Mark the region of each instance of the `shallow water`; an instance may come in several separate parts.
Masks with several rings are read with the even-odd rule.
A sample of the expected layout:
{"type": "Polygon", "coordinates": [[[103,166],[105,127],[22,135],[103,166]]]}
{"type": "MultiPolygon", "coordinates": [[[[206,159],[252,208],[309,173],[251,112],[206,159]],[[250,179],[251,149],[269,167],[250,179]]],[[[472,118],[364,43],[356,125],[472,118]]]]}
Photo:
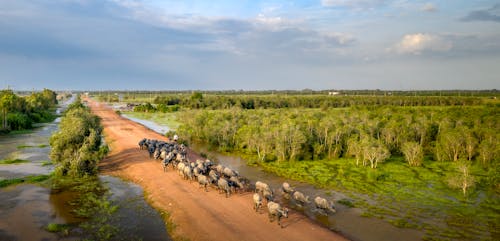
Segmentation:
{"type": "Polygon", "coordinates": [[[67,237],[63,239],[56,234],[45,231],[44,228],[50,223],[69,224],[79,220],[74,218],[69,212],[68,208],[64,207],[65,203],[61,203],[61,200],[65,200],[67,194],[51,194],[49,189],[34,185],[18,185],[10,188],[0,190],[0,219],[0,240],[45,240],[49,241],[54,240],[79,240],[74,237],[67,237]]]}
{"type": "Polygon", "coordinates": [[[165,126],[159,125],[154,122],[147,120],[140,119],[129,116],[125,114],[120,115],[122,116],[137,123],[141,124],[154,131],[163,135],[169,131],[170,129],[169,127],[165,126]]]}
{"type": "MultiPolygon", "coordinates": [[[[309,184],[285,179],[264,171],[260,168],[246,165],[247,161],[240,157],[226,154],[211,150],[206,145],[200,144],[192,143],[190,148],[199,153],[204,153],[211,157],[214,157],[217,162],[238,171],[243,176],[249,179],[252,184],[259,180],[268,183],[274,190],[277,195],[277,200],[299,212],[301,212],[311,219],[352,240],[358,241],[398,241],[402,240],[411,241],[422,240],[424,233],[418,230],[412,229],[398,228],[383,220],[377,218],[361,217],[362,210],[355,208],[350,208],[336,203],[336,214],[327,215],[315,209],[313,203],[314,197],[321,196],[330,200],[339,200],[347,197],[343,194],[329,189],[319,189],[309,184]],[[311,203],[307,204],[302,207],[298,206],[292,201],[282,198],[279,189],[284,181],[289,183],[297,190],[310,197],[311,203]]],[[[147,126],[150,121],[141,120],[139,123],[153,130],[157,129],[159,125],[155,123],[151,126],[147,126]]]]}
{"type": "Polygon", "coordinates": [[[167,241],[171,239],[167,233],[165,225],[159,213],[148,204],[144,198],[142,187],[130,182],[125,182],[117,178],[109,176],[100,176],[101,181],[109,188],[110,193],[112,193],[110,200],[121,208],[113,215],[111,223],[120,229],[118,240],[136,240],[167,241]]]}

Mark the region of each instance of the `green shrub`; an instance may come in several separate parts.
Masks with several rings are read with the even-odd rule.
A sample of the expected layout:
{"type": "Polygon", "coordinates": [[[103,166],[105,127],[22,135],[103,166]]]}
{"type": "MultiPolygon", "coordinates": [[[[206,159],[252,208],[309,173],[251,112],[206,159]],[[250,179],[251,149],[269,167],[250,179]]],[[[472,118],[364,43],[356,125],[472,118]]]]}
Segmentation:
{"type": "Polygon", "coordinates": [[[27,129],[32,128],[32,120],[25,114],[17,112],[13,113],[8,113],[7,116],[7,123],[11,130],[16,130],[27,129]]]}

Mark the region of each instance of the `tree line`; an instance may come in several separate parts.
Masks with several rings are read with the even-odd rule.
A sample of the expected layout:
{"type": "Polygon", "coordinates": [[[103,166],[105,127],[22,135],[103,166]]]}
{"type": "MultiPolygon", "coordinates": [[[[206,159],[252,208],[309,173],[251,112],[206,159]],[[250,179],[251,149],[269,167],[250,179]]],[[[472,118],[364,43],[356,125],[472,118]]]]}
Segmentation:
{"type": "Polygon", "coordinates": [[[103,96],[103,98],[116,98],[112,96],[120,95],[127,100],[131,100],[143,98],[150,98],[154,96],[179,95],[186,95],[188,96],[194,93],[201,93],[205,95],[322,95],[361,96],[454,96],[458,97],[473,96],[492,97],[499,96],[500,91],[495,89],[487,90],[384,90],[376,89],[354,90],[341,90],[329,89],[321,90],[304,89],[300,90],[139,90],[131,91],[109,90],[94,92],[89,93],[93,95],[103,96]]]}
{"type": "Polygon", "coordinates": [[[21,96],[17,95],[10,89],[0,90],[0,117],[1,123],[0,130],[3,132],[7,132],[11,130],[31,129],[33,123],[41,122],[45,122],[53,120],[55,116],[52,112],[57,103],[57,95],[53,90],[45,89],[41,92],[34,92],[26,96],[21,96]]]}
{"type": "Polygon", "coordinates": [[[210,95],[199,92],[194,92],[193,94],[187,95],[176,94],[157,96],[135,107],[133,111],[140,112],[174,112],[183,109],[225,109],[238,108],[251,110],[254,109],[273,109],[296,108],[320,108],[324,109],[333,108],[344,108],[356,106],[397,106],[401,107],[410,106],[464,106],[495,105],[494,102],[490,103],[483,97],[432,96],[339,96],[317,95],[210,95]]]}
{"type": "Polygon", "coordinates": [[[239,151],[257,156],[259,161],[272,161],[319,160],[327,158],[350,158],[358,165],[375,168],[382,162],[392,156],[403,156],[410,166],[420,166],[425,158],[437,161],[455,161],[464,160],[479,163],[484,166],[498,166],[500,156],[499,111],[499,107],[476,106],[470,107],[385,107],[358,107],[339,109],[278,109],[244,110],[237,108],[226,110],[197,110],[180,113],[179,119],[182,123],[178,130],[179,134],[187,139],[205,142],[226,151],[239,151]]]}

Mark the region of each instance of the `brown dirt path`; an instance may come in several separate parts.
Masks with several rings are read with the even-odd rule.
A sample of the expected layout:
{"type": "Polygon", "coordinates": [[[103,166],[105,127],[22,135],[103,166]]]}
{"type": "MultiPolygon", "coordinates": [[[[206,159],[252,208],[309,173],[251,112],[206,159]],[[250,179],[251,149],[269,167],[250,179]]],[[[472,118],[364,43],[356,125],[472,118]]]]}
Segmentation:
{"type": "MultiPolygon", "coordinates": [[[[152,139],[167,140],[164,136],[158,134],[141,125],[119,116],[111,109],[102,104],[86,98],[94,114],[101,116],[106,141],[110,146],[111,152],[100,164],[100,169],[102,173],[126,178],[142,186],[148,194],[153,206],[160,209],[171,213],[171,220],[176,227],[172,236],[186,238],[193,241],[200,240],[219,240],[230,241],[257,240],[255,241],[272,240],[300,241],[311,240],[317,241],[324,240],[346,240],[342,236],[314,223],[302,214],[290,211],[289,218],[282,221],[285,228],[280,228],[275,222],[269,223],[266,207],[257,214],[253,209],[252,193],[235,194],[228,198],[213,189],[206,192],[195,183],[182,180],[177,173],[171,169],[166,173],[162,170],[160,162],[149,159],[147,151],[140,151],[137,142],[144,137],[152,139]]],[[[193,158],[198,157],[196,153],[190,152],[188,157],[193,158]]]]}

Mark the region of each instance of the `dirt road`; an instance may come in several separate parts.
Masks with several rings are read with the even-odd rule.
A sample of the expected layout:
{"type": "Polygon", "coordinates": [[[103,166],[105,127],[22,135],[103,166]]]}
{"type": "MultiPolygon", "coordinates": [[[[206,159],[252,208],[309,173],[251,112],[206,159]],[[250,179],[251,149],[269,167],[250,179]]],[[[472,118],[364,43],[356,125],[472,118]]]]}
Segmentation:
{"type": "MultiPolygon", "coordinates": [[[[141,125],[121,117],[112,110],[100,103],[87,99],[89,105],[94,113],[102,118],[106,142],[110,145],[111,151],[108,156],[100,163],[100,170],[105,174],[123,177],[141,185],[147,193],[153,206],[171,213],[171,220],[176,227],[172,236],[186,238],[193,241],[200,240],[246,240],[274,240],[299,241],[312,240],[316,241],[325,240],[347,240],[339,235],[325,228],[314,223],[304,216],[291,210],[288,218],[281,221],[285,228],[280,228],[276,222],[270,223],[268,219],[266,208],[257,213],[253,210],[252,193],[235,194],[228,198],[213,189],[206,192],[194,182],[184,181],[171,168],[167,173],[163,172],[160,162],[149,159],[147,151],[140,151],[137,142],[144,137],[152,139],[167,140],[164,136],[158,134],[141,125]]],[[[196,158],[197,154],[190,151],[187,158],[196,158]]]]}

